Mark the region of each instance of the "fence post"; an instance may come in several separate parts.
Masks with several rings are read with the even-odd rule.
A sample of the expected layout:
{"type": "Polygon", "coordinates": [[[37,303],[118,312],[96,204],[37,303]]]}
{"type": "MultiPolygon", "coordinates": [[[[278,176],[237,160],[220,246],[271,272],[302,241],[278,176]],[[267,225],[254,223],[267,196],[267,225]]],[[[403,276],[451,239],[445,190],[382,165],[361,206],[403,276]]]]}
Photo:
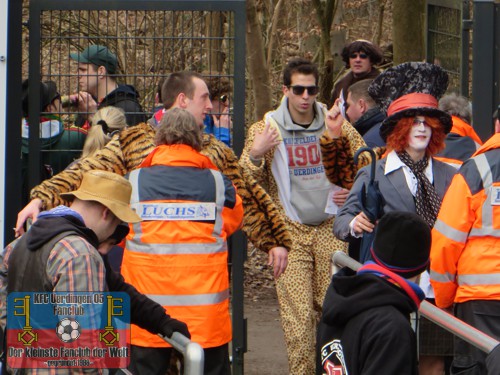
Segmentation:
{"type": "Polygon", "coordinates": [[[473,26],[473,79],[472,86],[473,108],[473,124],[479,136],[484,140],[488,139],[493,133],[493,126],[492,113],[498,104],[499,98],[499,88],[498,83],[499,67],[499,52],[497,44],[499,39],[498,30],[498,5],[495,5],[495,0],[474,0],[474,6],[473,13],[474,17],[473,26]]]}
{"type": "Polygon", "coordinates": [[[20,130],[21,122],[20,114],[21,110],[21,87],[22,75],[21,71],[22,61],[22,1],[13,1],[1,0],[0,4],[2,9],[2,27],[4,31],[1,44],[0,55],[5,57],[6,61],[0,61],[2,65],[1,74],[4,85],[1,90],[0,101],[0,113],[4,114],[0,124],[1,133],[0,140],[1,144],[0,148],[2,159],[0,169],[0,175],[2,179],[0,190],[0,246],[4,247],[14,239],[14,227],[17,219],[16,215],[21,208],[21,198],[19,194],[21,190],[21,161],[19,156],[21,151],[21,134],[20,130]]]}

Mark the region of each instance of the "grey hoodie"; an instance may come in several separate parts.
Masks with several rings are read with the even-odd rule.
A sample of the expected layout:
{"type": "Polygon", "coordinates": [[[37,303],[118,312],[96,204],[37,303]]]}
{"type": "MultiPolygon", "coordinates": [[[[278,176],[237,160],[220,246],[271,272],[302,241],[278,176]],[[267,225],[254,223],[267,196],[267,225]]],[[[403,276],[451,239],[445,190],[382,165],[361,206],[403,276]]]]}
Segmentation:
{"type": "Polygon", "coordinates": [[[291,189],[291,203],[302,223],[310,225],[318,225],[330,217],[325,211],[328,195],[332,185],[326,177],[321,157],[319,140],[325,129],[323,105],[319,103],[314,102],[315,117],[310,126],[305,129],[293,122],[288,109],[288,99],[284,98],[279,106],[271,115],[276,121],[279,127],[288,156],[288,165],[291,189]]]}

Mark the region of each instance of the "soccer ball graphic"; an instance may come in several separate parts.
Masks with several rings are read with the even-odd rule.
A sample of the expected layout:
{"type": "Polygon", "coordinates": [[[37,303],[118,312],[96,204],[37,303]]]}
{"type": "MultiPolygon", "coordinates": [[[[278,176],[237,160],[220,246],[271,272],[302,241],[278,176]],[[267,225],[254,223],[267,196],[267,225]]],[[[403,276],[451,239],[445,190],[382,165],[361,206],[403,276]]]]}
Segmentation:
{"type": "Polygon", "coordinates": [[[70,318],[64,318],[57,324],[56,329],[56,333],[58,337],[61,341],[65,343],[69,343],[73,342],[79,338],[80,334],[80,327],[79,323],[75,320],[70,318]]]}

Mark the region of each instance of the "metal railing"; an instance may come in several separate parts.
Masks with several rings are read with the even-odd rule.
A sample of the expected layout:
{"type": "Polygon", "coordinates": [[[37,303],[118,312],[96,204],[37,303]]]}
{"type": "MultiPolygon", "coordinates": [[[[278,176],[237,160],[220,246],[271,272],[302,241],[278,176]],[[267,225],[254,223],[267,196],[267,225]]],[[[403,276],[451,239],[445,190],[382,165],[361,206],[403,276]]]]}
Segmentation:
{"type": "MultiPolygon", "coordinates": [[[[426,301],[423,301],[420,306],[419,313],[423,316],[465,341],[485,352],[488,353],[492,352],[494,348],[498,346],[500,342],[479,330],[465,323],[459,319],[426,301]]],[[[357,270],[363,265],[341,251],[336,251],[333,255],[332,260],[333,264],[349,268],[353,270],[357,270]]]]}
{"type": "MultiPolygon", "coordinates": [[[[163,339],[184,356],[184,375],[202,375],[204,371],[204,352],[202,347],[197,343],[191,341],[185,336],[175,331],[171,338],[166,337],[159,334],[159,336],[163,339]]],[[[121,373],[127,375],[136,375],[125,369],[120,369],[121,373]]]]}
{"type": "Polygon", "coordinates": [[[159,335],[161,337],[174,348],[182,354],[184,358],[184,375],[202,375],[204,367],[204,352],[202,347],[197,343],[191,341],[185,336],[175,331],[171,338],[169,338],[159,335]]]}

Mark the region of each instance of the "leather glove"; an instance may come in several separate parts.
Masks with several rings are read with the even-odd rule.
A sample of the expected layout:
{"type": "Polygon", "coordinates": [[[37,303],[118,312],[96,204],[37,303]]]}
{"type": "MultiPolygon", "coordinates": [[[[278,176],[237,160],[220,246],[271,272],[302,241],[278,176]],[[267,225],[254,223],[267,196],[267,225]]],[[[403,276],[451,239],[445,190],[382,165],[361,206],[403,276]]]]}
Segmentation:
{"type": "Polygon", "coordinates": [[[174,332],[178,332],[190,339],[191,335],[186,324],[185,323],[175,319],[168,317],[168,319],[161,325],[159,333],[166,337],[171,338],[174,332]]]}

